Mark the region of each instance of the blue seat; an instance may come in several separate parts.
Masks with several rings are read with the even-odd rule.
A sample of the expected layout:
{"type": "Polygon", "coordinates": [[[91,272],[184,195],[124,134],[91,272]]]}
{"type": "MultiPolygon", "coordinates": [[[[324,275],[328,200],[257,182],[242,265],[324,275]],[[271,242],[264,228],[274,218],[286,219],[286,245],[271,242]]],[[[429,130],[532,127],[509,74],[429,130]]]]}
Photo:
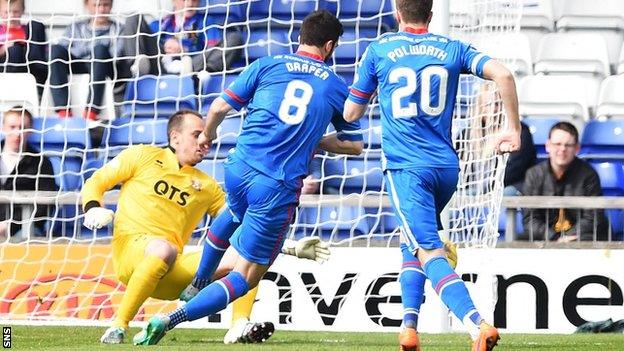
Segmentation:
{"type": "Polygon", "coordinates": [[[221,94],[238,76],[238,74],[215,74],[210,76],[206,79],[202,80],[201,86],[201,90],[200,101],[201,107],[200,109],[202,114],[206,114],[213,100],[221,94]]]}
{"type": "Polygon", "coordinates": [[[55,175],[55,181],[61,191],[71,191],[78,190],[82,187],[83,179],[81,169],[83,159],[81,157],[65,155],[63,156],[51,155],[47,155],[50,161],[55,175]]]}
{"type": "Polygon", "coordinates": [[[120,118],[112,121],[110,128],[108,142],[108,146],[147,144],[162,146],[167,144],[167,120],[134,120],[127,118],[120,118]]]}
{"type": "Polygon", "coordinates": [[[144,76],[131,81],[127,84],[125,94],[125,102],[123,106],[123,116],[128,117],[139,116],[150,117],[167,118],[179,109],[190,109],[195,110],[197,106],[195,90],[193,81],[191,77],[181,77],[173,75],[164,75],[162,76],[144,76]]]}
{"type": "Polygon", "coordinates": [[[528,126],[531,133],[537,154],[538,159],[544,159],[549,157],[545,149],[545,144],[548,139],[551,127],[562,120],[558,118],[532,117],[523,118],[523,122],[528,126]]]}
{"type": "Polygon", "coordinates": [[[320,8],[318,0],[251,0],[249,7],[249,20],[265,20],[269,18],[275,21],[290,25],[294,21],[301,21],[310,13],[320,8]]]}
{"type": "Polygon", "coordinates": [[[144,119],[118,118],[112,122],[110,126],[105,131],[103,138],[102,144],[106,149],[107,153],[106,157],[111,158],[115,156],[129,145],[146,144],[158,146],[166,146],[168,141],[167,134],[167,120],[161,119],[144,119]]]}
{"type": "Polygon", "coordinates": [[[368,219],[368,224],[370,228],[372,233],[379,234],[384,234],[388,235],[394,232],[400,225],[391,207],[383,208],[372,207],[368,207],[364,209],[368,219]]]}
{"type": "Polygon", "coordinates": [[[324,206],[320,208],[314,207],[308,207],[300,208],[300,215],[307,226],[315,226],[319,235],[325,240],[331,240],[333,241],[345,239],[369,233],[369,226],[364,212],[362,208],[358,206],[324,206]]]}
{"type": "Polygon", "coordinates": [[[32,127],[34,130],[29,137],[29,142],[40,150],[47,152],[52,152],[57,154],[68,153],[83,155],[85,151],[91,148],[91,137],[86,122],[83,118],[66,118],[44,117],[34,118],[32,127]]]}
{"type": "Polygon", "coordinates": [[[620,162],[604,162],[590,161],[591,166],[594,168],[600,177],[601,187],[605,196],[624,196],[624,163],[620,162]]]}
{"type": "Polygon", "coordinates": [[[324,172],[326,178],[323,185],[338,189],[340,189],[342,194],[355,193],[361,193],[365,191],[381,191],[384,183],[381,167],[381,163],[379,160],[353,159],[348,159],[340,158],[338,159],[328,159],[323,162],[324,172]]]}
{"type": "Polygon", "coordinates": [[[100,169],[104,164],[105,163],[103,159],[93,159],[86,162],[85,163],[83,169],[83,177],[84,181],[83,182],[88,180],[93,174],[96,170],[100,169]]]}
{"type": "MultiPolygon", "coordinates": [[[[506,229],[506,224],[507,216],[505,207],[501,207],[501,210],[499,215],[498,230],[501,237],[499,238],[504,238],[506,229]]],[[[516,223],[515,227],[516,235],[524,233],[523,222],[522,212],[518,209],[515,213],[515,219],[516,223]]]]}
{"type": "Polygon", "coordinates": [[[217,183],[224,184],[224,159],[203,159],[200,163],[195,166],[198,169],[211,176],[216,179],[217,183]]]}
{"type": "Polygon", "coordinates": [[[344,80],[347,85],[347,86],[351,86],[353,82],[355,72],[351,70],[337,70],[336,73],[339,76],[344,80]]]}
{"type": "Polygon", "coordinates": [[[247,13],[246,9],[246,5],[238,1],[235,2],[231,0],[201,0],[199,4],[199,8],[204,8],[206,12],[209,16],[214,16],[225,19],[222,23],[232,23],[237,22],[242,20],[243,16],[247,13]]]}
{"type": "Polygon", "coordinates": [[[243,119],[238,116],[233,116],[224,119],[220,126],[217,129],[217,138],[212,144],[210,156],[214,155],[219,158],[226,158],[234,147],[235,148],[238,136],[242,127],[243,119]]]}
{"type": "Polygon", "coordinates": [[[337,64],[355,64],[360,58],[368,46],[377,36],[377,30],[372,28],[362,28],[357,32],[351,28],[346,28],[339,41],[339,45],[334,52],[334,58],[337,64]]]}
{"type": "Polygon", "coordinates": [[[618,209],[607,209],[605,213],[610,223],[611,228],[612,232],[611,239],[620,241],[624,240],[624,210],[618,209]]]}
{"type": "Polygon", "coordinates": [[[611,119],[606,121],[592,120],[586,124],[583,133],[581,142],[582,148],[581,153],[584,157],[588,157],[594,159],[598,158],[609,159],[624,159],[624,120],[620,119],[611,119]]]}
{"type": "Polygon", "coordinates": [[[397,27],[397,24],[393,14],[393,1],[389,0],[325,0],[325,5],[327,9],[335,13],[345,26],[352,26],[382,28],[385,31],[391,30],[397,27]]]}
{"type": "Polygon", "coordinates": [[[374,115],[374,112],[372,118],[371,118],[366,115],[360,119],[360,124],[363,135],[364,147],[366,149],[379,151],[381,148],[382,137],[382,133],[381,120],[374,115]]]}
{"type": "Polygon", "coordinates": [[[284,29],[273,29],[269,32],[265,29],[256,28],[248,35],[248,39],[244,49],[244,57],[246,57],[248,62],[251,62],[262,57],[283,54],[289,54],[293,52],[288,30],[284,29]]]}

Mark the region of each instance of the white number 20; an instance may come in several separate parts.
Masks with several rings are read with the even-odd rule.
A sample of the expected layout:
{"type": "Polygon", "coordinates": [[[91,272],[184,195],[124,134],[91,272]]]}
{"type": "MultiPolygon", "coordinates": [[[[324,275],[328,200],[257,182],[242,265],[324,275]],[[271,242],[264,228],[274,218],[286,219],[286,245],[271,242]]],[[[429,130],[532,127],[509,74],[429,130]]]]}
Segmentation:
{"type": "MultiPolygon", "coordinates": [[[[428,115],[433,116],[439,115],[443,112],[446,101],[446,91],[448,79],[448,72],[444,67],[438,66],[427,66],[421,73],[421,93],[420,104],[422,111],[428,115]],[[440,83],[437,93],[438,99],[438,105],[434,107],[431,106],[431,77],[438,76],[440,83]]],[[[401,67],[392,70],[389,75],[389,82],[394,84],[399,82],[402,78],[406,80],[406,84],[394,90],[391,96],[392,108],[392,113],[394,118],[407,118],[417,116],[418,112],[417,104],[414,102],[408,102],[407,106],[403,106],[401,102],[402,98],[407,98],[413,95],[417,88],[417,74],[413,69],[405,67],[401,67]]]]}
{"type": "Polygon", "coordinates": [[[304,81],[298,80],[292,80],[287,86],[284,93],[284,97],[280,105],[278,116],[284,123],[292,125],[298,124],[302,122],[306,114],[308,105],[310,102],[313,94],[313,90],[312,86],[304,81]],[[294,113],[291,113],[291,108],[294,108],[294,113]]]}

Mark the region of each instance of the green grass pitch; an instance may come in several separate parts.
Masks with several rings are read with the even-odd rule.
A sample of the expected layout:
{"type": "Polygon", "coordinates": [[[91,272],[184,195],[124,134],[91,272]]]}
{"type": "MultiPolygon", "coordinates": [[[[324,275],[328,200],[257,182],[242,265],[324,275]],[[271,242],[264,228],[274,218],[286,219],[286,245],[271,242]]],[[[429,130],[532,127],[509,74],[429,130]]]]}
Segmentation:
{"type": "MultiPolygon", "coordinates": [[[[12,350],[138,350],[147,348],[147,350],[182,350],[186,351],[201,350],[223,350],[227,351],[244,350],[325,350],[329,351],[348,350],[398,350],[397,335],[393,333],[349,333],[327,332],[295,332],[279,331],[264,344],[246,345],[222,345],[223,330],[178,329],[167,334],[158,346],[136,347],[128,343],[121,345],[103,345],[99,343],[99,337],[106,328],[86,327],[51,327],[29,326],[12,326],[12,350]]],[[[593,350],[606,351],[624,351],[624,334],[541,335],[525,334],[503,334],[496,351],[519,350],[558,351],[562,350],[581,351],[593,350]]],[[[422,334],[423,351],[465,351],[470,350],[469,337],[463,334],[422,334]]],[[[133,328],[130,332],[128,342],[139,329],[133,328]]]]}

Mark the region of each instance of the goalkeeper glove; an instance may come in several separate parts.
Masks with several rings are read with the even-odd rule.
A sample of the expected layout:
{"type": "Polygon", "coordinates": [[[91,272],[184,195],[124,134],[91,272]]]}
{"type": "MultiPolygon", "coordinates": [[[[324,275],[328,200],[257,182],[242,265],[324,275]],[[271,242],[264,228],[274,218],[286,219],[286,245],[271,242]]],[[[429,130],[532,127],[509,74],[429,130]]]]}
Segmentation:
{"type": "Polygon", "coordinates": [[[327,243],[322,241],[317,237],[308,237],[297,240],[299,241],[286,240],[282,249],[282,253],[295,256],[299,258],[303,258],[318,261],[316,262],[322,263],[328,260],[330,255],[330,251],[327,243]]]}
{"type": "Polygon", "coordinates": [[[448,261],[450,266],[454,269],[456,268],[458,259],[457,252],[457,246],[455,243],[448,240],[444,240],[444,247],[446,255],[446,257],[448,261]]]}
{"type": "Polygon", "coordinates": [[[112,210],[102,207],[93,207],[86,212],[84,218],[83,225],[89,229],[93,230],[102,228],[109,224],[113,220],[114,216],[114,212],[112,210]]]}

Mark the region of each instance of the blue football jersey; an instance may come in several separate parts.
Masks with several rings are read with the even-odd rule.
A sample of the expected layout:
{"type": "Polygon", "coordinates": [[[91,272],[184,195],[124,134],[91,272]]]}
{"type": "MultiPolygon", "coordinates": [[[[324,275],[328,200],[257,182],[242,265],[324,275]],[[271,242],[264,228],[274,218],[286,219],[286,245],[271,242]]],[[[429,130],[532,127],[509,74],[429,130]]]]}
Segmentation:
{"type": "Polygon", "coordinates": [[[349,99],[358,104],[366,104],[374,92],[378,88],[382,122],[382,148],[385,159],[385,169],[402,169],[416,167],[458,167],[458,158],[451,141],[451,126],[460,74],[468,72],[482,77],[484,65],[490,58],[464,43],[446,37],[408,28],[408,32],[389,33],[384,35],[370,45],[361,59],[356,78],[350,90],[349,99]]]}
{"type": "Polygon", "coordinates": [[[246,105],[248,111],[241,130],[233,156],[273,179],[281,180],[293,188],[299,188],[303,177],[307,176],[310,160],[330,122],[335,126],[339,139],[357,141],[362,140],[359,123],[347,123],[341,115],[348,92],[347,84],[329,68],[319,57],[303,52],[295,54],[264,57],[255,61],[243,71],[220,96],[237,111],[246,105]]]}

